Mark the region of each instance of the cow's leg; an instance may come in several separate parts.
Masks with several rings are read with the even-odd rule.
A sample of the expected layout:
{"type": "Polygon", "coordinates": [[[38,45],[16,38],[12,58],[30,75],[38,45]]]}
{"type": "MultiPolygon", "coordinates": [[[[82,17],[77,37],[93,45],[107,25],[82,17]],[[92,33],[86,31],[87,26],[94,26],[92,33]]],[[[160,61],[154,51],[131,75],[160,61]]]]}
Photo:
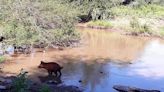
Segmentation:
{"type": "Polygon", "coordinates": [[[58,70],[59,74],[60,77],[62,75],[61,70],[58,70]]]}
{"type": "Polygon", "coordinates": [[[48,75],[51,76],[52,75],[52,71],[48,71],[48,75]]]}
{"type": "Polygon", "coordinates": [[[57,71],[53,72],[55,73],[55,77],[59,76],[58,75],[57,71]]]}

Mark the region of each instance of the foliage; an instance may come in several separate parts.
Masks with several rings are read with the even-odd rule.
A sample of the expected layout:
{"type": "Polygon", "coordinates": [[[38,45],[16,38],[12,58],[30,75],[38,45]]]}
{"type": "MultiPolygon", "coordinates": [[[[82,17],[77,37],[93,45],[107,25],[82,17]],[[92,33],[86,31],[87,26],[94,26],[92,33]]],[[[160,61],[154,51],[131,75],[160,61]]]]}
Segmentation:
{"type": "Polygon", "coordinates": [[[89,26],[97,26],[108,27],[112,27],[112,24],[108,21],[100,20],[96,20],[98,21],[91,21],[86,24],[89,26]]]}
{"type": "Polygon", "coordinates": [[[39,92],[51,92],[50,88],[46,85],[43,85],[39,92]]]}
{"type": "Polygon", "coordinates": [[[93,20],[106,19],[110,17],[111,15],[111,13],[110,8],[112,7],[120,4],[122,0],[61,0],[67,3],[71,3],[72,7],[77,8],[78,6],[78,11],[80,11],[80,15],[86,15],[92,19],[93,20]]]}
{"type": "MultiPolygon", "coordinates": [[[[49,46],[69,46],[74,42],[79,40],[79,35],[75,30],[74,24],[80,19],[78,17],[82,18],[80,17],[86,16],[85,18],[88,20],[104,20],[110,18],[114,16],[127,16],[144,17],[159,18],[163,18],[164,14],[163,0],[135,0],[136,2],[132,2],[132,3],[126,6],[120,5],[124,1],[120,0],[0,0],[0,26],[2,31],[2,35],[6,37],[6,41],[7,45],[12,45],[14,44],[18,46],[27,45],[44,44],[48,47],[49,46]],[[137,6],[136,8],[135,3],[137,6]],[[137,1],[138,4],[136,4],[137,1]],[[162,5],[157,5],[160,4],[162,5]]],[[[98,23],[98,25],[107,25],[104,23],[98,23]]]]}
{"type": "Polygon", "coordinates": [[[152,32],[150,26],[146,25],[148,24],[143,24],[143,25],[139,23],[139,21],[135,18],[133,18],[130,22],[130,31],[133,33],[141,34],[145,33],[152,34],[152,32]]]}
{"type": "Polygon", "coordinates": [[[6,59],[4,56],[0,56],[0,63],[4,62],[6,59]]]}
{"type": "MultiPolygon", "coordinates": [[[[28,79],[27,73],[29,72],[27,72],[22,69],[21,70],[20,74],[17,75],[15,79],[13,79],[12,88],[13,86],[12,91],[13,92],[29,92],[29,88],[31,87],[29,82],[31,81],[29,80],[28,79]]],[[[51,92],[50,88],[46,85],[43,85],[39,91],[40,92],[51,92]]]]}
{"type": "Polygon", "coordinates": [[[19,75],[13,80],[13,85],[12,83],[13,88],[13,92],[27,92],[28,86],[29,88],[27,77],[27,72],[23,71],[23,69],[22,69],[19,75]]]}
{"type": "Polygon", "coordinates": [[[163,38],[164,34],[164,27],[161,27],[159,31],[160,36],[162,36],[163,38]]]}
{"type": "Polygon", "coordinates": [[[70,9],[68,4],[62,4],[56,0],[32,0],[34,1],[28,0],[1,0],[0,3],[0,21],[4,27],[3,34],[7,39],[8,40],[6,40],[8,44],[15,44],[20,46],[25,44],[26,45],[32,45],[36,43],[43,43],[48,45],[46,46],[56,45],[61,43],[62,42],[66,43],[65,42],[73,40],[78,40],[78,33],[76,33],[74,28],[74,24],[76,21],[76,17],[77,15],[75,10],[71,8],[70,9]]]}
{"type": "Polygon", "coordinates": [[[130,1],[131,1],[131,3],[127,5],[122,5],[123,1],[121,0],[61,0],[61,2],[65,3],[69,3],[70,5],[71,6],[77,9],[79,16],[83,18],[85,16],[83,15],[87,15],[85,17],[86,19],[97,20],[102,20],[110,18],[116,15],[126,16],[127,15],[133,16],[133,14],[138,17],[142,16],[151,17],[158,17],[162,18],[164,16],[163,12],[163,8],[164,9],[162,5],[164,5],[164,4],[163,0],[124,0],[125,2],[130,1]]]}

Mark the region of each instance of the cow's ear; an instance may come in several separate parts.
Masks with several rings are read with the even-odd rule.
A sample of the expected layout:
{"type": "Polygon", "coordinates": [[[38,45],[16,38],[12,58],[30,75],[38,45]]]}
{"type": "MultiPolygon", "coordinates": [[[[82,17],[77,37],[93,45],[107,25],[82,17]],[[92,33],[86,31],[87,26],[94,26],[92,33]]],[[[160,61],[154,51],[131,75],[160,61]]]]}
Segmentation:
{"type": "Polygon", "coordinates": [[[45,62],[41,61],[41,65],[42,64],[45,62]]]}

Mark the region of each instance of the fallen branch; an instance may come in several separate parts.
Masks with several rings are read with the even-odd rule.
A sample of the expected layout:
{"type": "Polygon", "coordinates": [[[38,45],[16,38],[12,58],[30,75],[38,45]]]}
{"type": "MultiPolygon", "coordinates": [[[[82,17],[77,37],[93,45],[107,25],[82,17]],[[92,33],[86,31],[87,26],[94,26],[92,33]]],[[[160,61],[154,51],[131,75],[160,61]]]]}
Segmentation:
{"type": "Polygon", "coordinates": [[[114,85],[113,88],[114,89],[118,91],[119,92],[161,92],[158,90],[150,90],[144,89],[133,87],[126,86],[120,85],[114,85]]]}

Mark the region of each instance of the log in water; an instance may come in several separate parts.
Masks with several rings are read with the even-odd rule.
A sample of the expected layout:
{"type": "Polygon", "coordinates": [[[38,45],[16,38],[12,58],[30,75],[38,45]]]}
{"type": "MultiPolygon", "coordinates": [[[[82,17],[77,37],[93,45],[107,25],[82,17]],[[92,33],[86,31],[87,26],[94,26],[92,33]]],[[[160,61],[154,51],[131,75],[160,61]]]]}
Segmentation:
{"type": "Polygon", "coordinates": [[[158,90],[152,90],[144,89],[133,87],[120,85],[114,85],[113,88],[118,91],[121,92],[161,92],[158,90]]]}

